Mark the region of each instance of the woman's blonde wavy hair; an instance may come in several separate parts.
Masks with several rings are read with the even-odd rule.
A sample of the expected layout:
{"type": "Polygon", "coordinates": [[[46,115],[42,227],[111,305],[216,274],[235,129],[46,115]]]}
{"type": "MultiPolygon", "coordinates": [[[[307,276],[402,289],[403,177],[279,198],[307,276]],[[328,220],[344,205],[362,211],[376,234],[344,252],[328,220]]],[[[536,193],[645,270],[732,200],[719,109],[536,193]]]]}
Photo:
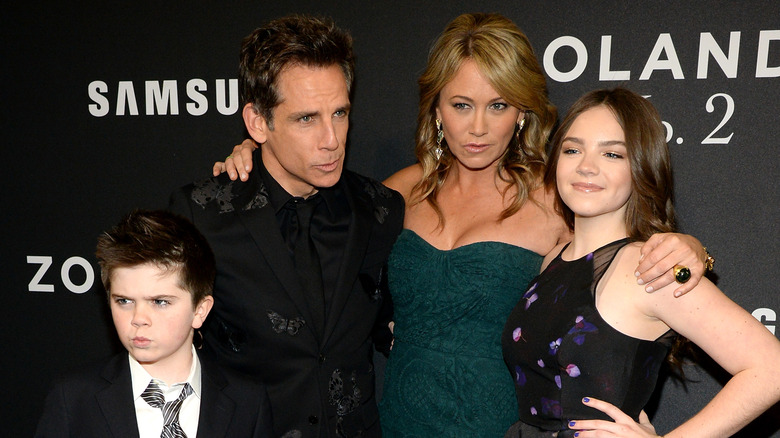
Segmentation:
{"type": "Polygon", "coordinates": [[[511,205],[502,212],[500,219],[506,219],[518,211],[529,197],[531,191],[541,186],[546,162],[546,144],[556,120],[556,110],[547,97],[546,81],[528,38],[510,19],[498,14],[469,13],[461,15],[450,23],[431,48],[426,69],[418,80],[420,96],[415,152],[423,171],[423,177],[413,190],[412,203],[428,201],[437,213],[441,226],[445,221],[436,200],[439,191],[454,163],[454,158],[446,146],[446,140],[442,141],[443,154],[439,160],[435,156],[437,130],[435,125],[436,113],[440,92],[455,75],[465,60],[472,60],[499,95],[511,105],[525,111],[525,124],[518,141],[514,134],[504,155],[500,158],[497,171],[498,177],[517,190],[511,205]]]}

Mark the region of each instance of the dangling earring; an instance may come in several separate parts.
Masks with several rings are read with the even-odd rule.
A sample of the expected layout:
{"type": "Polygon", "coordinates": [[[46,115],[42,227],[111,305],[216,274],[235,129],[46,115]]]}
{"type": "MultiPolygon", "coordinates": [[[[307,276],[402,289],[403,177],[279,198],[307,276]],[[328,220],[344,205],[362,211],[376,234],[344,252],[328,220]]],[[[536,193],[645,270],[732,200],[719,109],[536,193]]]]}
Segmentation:
{"type": "Polygon", "coordinates": [[[434,152],[437,162],[443,154],[443,150],[441,146],[442,141],[444,137],[443,131],[441,128],[442,122],[440,119],[436,119],[435,121],[437,132],[437,136],[436,141],[437,145],[433,152],[434,152]]]}
{"type": "Polygon", "coordinates": [[[519,150],[521,147],[521,137],[520,139],[522,129],[523,129],[525,122],[525,118],[523,118],[517,123],[516,138],[519,150]]]}

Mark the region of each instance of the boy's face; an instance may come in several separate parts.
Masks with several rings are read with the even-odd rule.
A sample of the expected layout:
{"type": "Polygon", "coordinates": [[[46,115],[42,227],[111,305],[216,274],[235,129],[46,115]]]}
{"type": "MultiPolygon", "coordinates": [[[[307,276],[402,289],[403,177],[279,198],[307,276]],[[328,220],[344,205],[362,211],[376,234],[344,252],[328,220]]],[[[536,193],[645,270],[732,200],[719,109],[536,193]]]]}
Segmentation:
{"type": "Polygon", "coordinates": [[[191,359],[191,346],[194,329],[201,327],[213,303],[213,298],[208,296],[193,308],[192,295],[186,290],[179,288],[179,271],[166,271],[152,264],[143,264],[138,266],[117,268],[112,272],[110,298],[110,306],[114,323],[121,342],[133,357],[153,376],[185,371],[188,373],[191,359]]]}

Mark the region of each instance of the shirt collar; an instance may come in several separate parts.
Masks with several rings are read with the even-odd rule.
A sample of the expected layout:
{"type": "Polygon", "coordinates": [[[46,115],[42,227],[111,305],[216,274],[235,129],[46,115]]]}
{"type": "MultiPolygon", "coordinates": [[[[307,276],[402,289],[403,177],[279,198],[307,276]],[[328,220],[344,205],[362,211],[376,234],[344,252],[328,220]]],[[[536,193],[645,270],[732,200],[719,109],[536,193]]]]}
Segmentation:
{"type": "MultiPolygon", "coordinates": [[[[155,380],[164,385],[168,385],[168,382],[164,382],[151,376],[135,358],[128,353],[132,385],[132,392],[134,400],[141,396],[141,394],[148,386],[151,380],[155,380]]],[[[193,389],[193,393],[199,398],[201,398],[201,367],[199,359],[194,346],[191,347],[193,360],[191,366],[190,371],[186,380],[181,382],[177,382],[168,386],[182,386],[185,382],[190,384],[193,389]]]]}

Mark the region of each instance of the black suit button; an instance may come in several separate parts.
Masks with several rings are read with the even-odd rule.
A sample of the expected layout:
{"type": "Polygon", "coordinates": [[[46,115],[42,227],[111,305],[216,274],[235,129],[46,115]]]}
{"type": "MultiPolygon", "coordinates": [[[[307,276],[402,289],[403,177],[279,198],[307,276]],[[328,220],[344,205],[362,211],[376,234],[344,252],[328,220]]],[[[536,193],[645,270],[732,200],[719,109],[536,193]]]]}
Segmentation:
{"type": "Polygon", "coordinates": [[[319,354],[318,358],[318,362],[321,364],[325,362],[326,358],[324,354],[319,354]]]}
{"type": "Polygon", "coordinates": [[[314,425],[318,423],[318,417],[313,415],[311,416],[309,416],[308,420],[311,425],[314,425]]]}

